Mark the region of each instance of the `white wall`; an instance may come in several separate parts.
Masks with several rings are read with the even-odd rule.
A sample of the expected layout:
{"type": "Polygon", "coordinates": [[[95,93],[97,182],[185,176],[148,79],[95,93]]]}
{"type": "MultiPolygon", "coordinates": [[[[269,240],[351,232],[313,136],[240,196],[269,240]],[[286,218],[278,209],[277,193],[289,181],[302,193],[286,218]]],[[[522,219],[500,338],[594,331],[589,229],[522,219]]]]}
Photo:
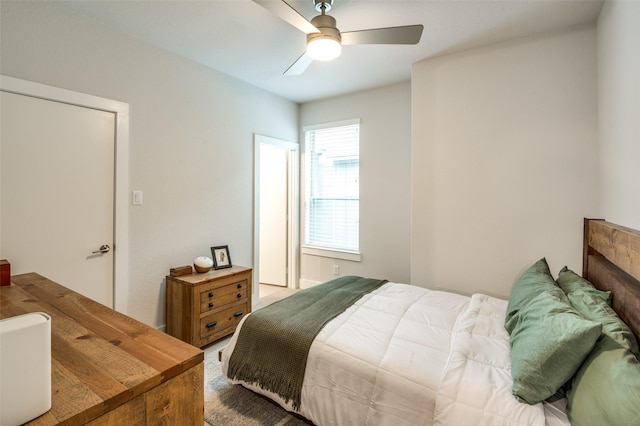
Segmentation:
{"type": "Polygon", "coordinates": [[[411,282],[418,285],[452,290],[467,294],[478,290],[507,297],[513,283],[522,271],[541,257],[546,256],[554,273],[565,264],[580,271],[581,264],[582,217],[598,216],[596,61],[596,32],[594,28],[583,28],[571,31],[518,40],[423,61],[414,65],[412,72],[412,205],[411,282]]]}
{"type": "MultiPolygon", "coordinates": [[[[300,277],[303,286],[335,278],[332,265],[340,266],[340,275],[359,275],[387,279],[399,282],[409,282],[410,240],[410,183],[411,131],[410,121],[411,113],[411,85],[407,82],[345,96],[302,104],[300,110],[301,126],[360,118],[360,245],[362,257],[360,262],[308,255],[301,255],[300,277]]],[[[304,199],[304,190],[300,198],[304,199]]],[[[304,134],[299,139],[304,141],[304,134]]]]}
{"type": "Polygon", "coordinates": [[[640,230],[640,2],[632,1],[606,1],[598,18],[598,77],[599,141],[601,192],[600,209],[604,219],[640,230]]]}
{"type": "Polygon", "coordinates": [[[1,2],[0,49],[2,53],[1,74],[125,102],[130,105],[130,189],[144,190],[144,206],[129,207],[130,223],[129,315],[153,326],[164,326],[164,278],[171,267],[188,264],[198,255],[211,255],[210,246],[229,245],[231,258],[234,264],[253,266],[253,134],[258,133],[288,140],[298,140],[298,106],[233,78],[126,36],[94,21],[45,2],[1,2]]]}

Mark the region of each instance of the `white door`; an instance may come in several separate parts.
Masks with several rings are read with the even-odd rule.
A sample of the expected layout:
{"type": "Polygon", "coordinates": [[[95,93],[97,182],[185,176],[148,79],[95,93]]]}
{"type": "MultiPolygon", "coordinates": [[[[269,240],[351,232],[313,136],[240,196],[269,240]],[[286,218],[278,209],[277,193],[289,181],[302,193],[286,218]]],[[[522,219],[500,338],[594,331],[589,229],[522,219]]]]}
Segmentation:
{"type": "Polygon", "coordinates": [[[272,144],[260,143],[260,224],[259,282],[265,284],[287,286],[287,279],[288,203],[288,150],[272,144]]]}
{"type": "Polygon", "coordinates": [[[114,113],[0,91],[1,100],[0,109],[1,126],[0,145],[0,257],[10,260],[12,274],[36,272],[110,307],[114,307],[113,249],[114,233],[114,167],[116,118],[114,113]],[[93,253],[104,245],[104,253],[93,253]]]}

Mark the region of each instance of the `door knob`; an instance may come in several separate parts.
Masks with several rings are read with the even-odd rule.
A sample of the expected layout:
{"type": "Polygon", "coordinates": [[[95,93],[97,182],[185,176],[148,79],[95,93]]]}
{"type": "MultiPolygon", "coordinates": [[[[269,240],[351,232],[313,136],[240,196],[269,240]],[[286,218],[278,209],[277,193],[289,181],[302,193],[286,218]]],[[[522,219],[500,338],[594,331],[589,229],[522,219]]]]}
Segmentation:
{"type": "Polygon", "coordinates": [[[102,244],[98,250],[92,252],[92,254],[104,254],[109,252],[110,250],[110,246],[106,244],[102,244]]]}

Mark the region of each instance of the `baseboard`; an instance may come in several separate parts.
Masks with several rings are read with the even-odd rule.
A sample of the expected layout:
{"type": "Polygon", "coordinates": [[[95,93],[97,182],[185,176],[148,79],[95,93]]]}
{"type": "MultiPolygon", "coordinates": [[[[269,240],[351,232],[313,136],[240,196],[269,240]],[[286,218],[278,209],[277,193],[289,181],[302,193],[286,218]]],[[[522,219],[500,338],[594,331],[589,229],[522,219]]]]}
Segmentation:
{"type": "Polygon", "coordinates": [[[299,282],[299,288],[302,289],[310,288],[322,283],[323,282],[311,281],[313,280],[300,279],[299,282]]]}

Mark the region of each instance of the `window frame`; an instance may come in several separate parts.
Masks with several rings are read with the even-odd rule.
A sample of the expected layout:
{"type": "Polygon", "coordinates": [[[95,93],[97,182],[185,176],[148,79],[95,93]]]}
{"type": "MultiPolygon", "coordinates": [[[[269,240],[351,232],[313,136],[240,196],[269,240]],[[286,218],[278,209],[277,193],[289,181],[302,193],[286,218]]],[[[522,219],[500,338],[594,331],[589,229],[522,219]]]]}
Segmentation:
{"type": "MultiPolygon", "coordinates": [[[[306,233],[308,216],[307,213],[308,190],[309,192],[308,180],[310,171],[309,167],[307,147],[307,132],[317,130],[353,125],[357,125],[360,131],[360,118],[331,122],[303,126],[303,153],[305,157],[303,163],[303,185],[304,190],[301,217],[303,217],[301,233],[302,238],[301,245],[301,253],[309,255],[339,259],[354,261],[361,261],[360,244],[360,237],[359,232],[360,226],[358,223],[358,250],[352,250],[315,245],[306,243],[307,237],[306,233]]],[[[360,168],[359,166],[358,177],[360,183],[360,168]]],[[[360,190],[358,190],[358,200],[360,200],[360,190]]],[[[358,220],[360,217],[360,209],[358,209],[358,220]]],[[[357,158],[360,159],[360,153],[357,158]]]]}

